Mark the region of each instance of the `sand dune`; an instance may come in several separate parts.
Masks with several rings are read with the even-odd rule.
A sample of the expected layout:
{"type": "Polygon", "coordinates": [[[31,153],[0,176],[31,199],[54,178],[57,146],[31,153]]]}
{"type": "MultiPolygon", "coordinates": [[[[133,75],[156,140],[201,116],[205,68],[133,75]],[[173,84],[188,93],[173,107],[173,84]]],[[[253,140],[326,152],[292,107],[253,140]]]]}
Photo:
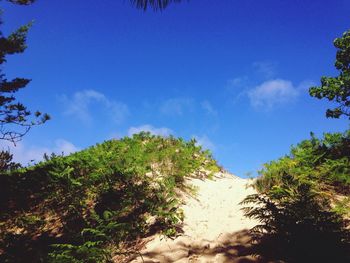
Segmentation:
{"type": "Polygon", "coordinates": [[[257,262],[252,256],[243,256],[248,254],[250,237],[247,230],[257,223],[244,217],[239,203],[247,195],[254,193],[254,189],[246,187],[249,182],[247,179],[242,179],[226,173],[218,173],[214,180],[209,180],[191,179],[190,183],[198,189],[196,196],[185,195],[182,207],[185,216],[184,223],[182,228],[183,232],[180,236],[172,240],[158,235],[151,238],[144,250],[141,251],[142,258],[139,256],[129,261],[134,263],[145,262],[149,263],[192,262],[213,262],[217,263],[226,262],[257,262]]]}

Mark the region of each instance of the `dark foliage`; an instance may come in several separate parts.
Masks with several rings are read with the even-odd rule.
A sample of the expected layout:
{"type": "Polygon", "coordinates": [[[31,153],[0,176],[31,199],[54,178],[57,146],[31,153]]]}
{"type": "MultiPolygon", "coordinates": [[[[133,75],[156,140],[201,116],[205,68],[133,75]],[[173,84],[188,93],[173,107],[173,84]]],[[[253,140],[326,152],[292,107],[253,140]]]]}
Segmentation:
{"type": "Polygon", "coordinates": [[[312,134],[311,139],[303,141],[291,149],[290,154],[264,165],[264,169],[259,171],[260,175],[253,185],[259,193],[248,197],[241,203],[249,206],[244,208],[245,216],[259,220],[260,224],[252,229],[257,242],[254,251],[268,260],[281,260],[285,262],[350,262],[349,224],[350,206],[350,130],[343,133],[326,133],[323,138],[319,139],[312,134]]]}
{"type": "Polygon", "coordinates": [[[330,204],[324,200],[320,201],[317,195],[313,194],[309,185],[299,185],[297,190],[292,194],[284,196],[277,200],[272,198],[267,194],[257,194],[249,196],[241,203],[245,205],[254,205],[244,208],[245,216],[256,219],[261,223],[251,230],[253,233],[257,242],[255,252],[267,260],[281,260],[285,262],[293,262],[297,263],[304,262],[350,262],[350,246],[349,231],[345,228],[346,224],[341,216],[330,210],[330,204]]]}
{"type": "Polygon", "coordinates": [[[338,118],[343,115],[350,119],[350,31],[346,31],[348,32],[344,32],[343,36],[334,40],[334,45],[337,50],[336,57],[335,67],[339,72],[339,76],[335,77],[321,77],[321,86],[315,87],[310,88],[310,95],[319,99],[325,98],[331,101],[336,103],[337,107],[330,109],[326,110],[326,116],[333,118],[338,118]]]}
{"type": "Polygon", "coordinates": [[[31,4],[37,0],[6,0],[9,2],[16,4],[23,5],[27,5],[31,4]]]}
{"type": "Polygon", "coordinates": [[[13,155],[8,151],[0,151],[0,173],[16,169],[20,168],[21,166],[20,164],[12,161],[13,159],[13,155]]]}
{"type": "Polygon", "coordinates": [[[130,0],[131,3],[136,7],[140,9],[146,10],[150,8],[156,11],[158,10],[161,11],[168,7],[171,3],[178,3],[184,0],[130,0]]]}
{"type": "MultiPolygon", "coordinates": [[[[49,115],[37,111],[33,114],[29,111],[25,105],[17,101],[13,94],[26,87],[30,80],[31,79],[17,77],[11,80],[6,79],[1,67],[0,72],[0,139],[8,140],[14,143],[18,141],[29,131],[32,126],[42,124],[50,119],[49,115]]],[[[0,66],[6,62],[6,56],[21,53],[26,49],[26,37],[31,24],[21,26],[21,27],[6,37],[3,34],[0,30],[0,66]]],[[[9,0],[9,2],[22,5],[32,4],[33,0],[9,0]]],[[[0,25],[2,25],[2,21],[0,21],[0,25]]]]}

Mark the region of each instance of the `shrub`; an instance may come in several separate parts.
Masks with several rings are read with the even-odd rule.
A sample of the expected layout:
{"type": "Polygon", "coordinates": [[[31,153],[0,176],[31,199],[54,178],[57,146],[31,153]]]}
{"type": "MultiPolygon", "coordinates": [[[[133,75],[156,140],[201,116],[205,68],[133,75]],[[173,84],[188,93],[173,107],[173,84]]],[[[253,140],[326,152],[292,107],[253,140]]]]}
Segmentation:
{"type": "Polygon", "coordinates": [[[330,203],[324,200],[320,201],[318,196],[310,190],[310,185],[302,184],[291,194],[286,193],[278,199],[272,198],[267,194],[257,194],[249,196],[241,203],[245,205],[252,205],[244,208],[245,216],[258,220],[261,223],[251,230],[257,242],[255,249],[257,254],[261,255],[268,260],[282,260],[286,262],[349,262],[350,258],[349,232],[347,231],[345,222],[340,215],[330,210],[330,203]]]}
{"type": "Polygon", "coordinates": [[[248,197],[241,203],[249,206],[242,208],[247,217],[256,219],[261,223],[251,230],[257,241],[256,249],[258,254],[262,255],[269,260],[282,260],[286,262],[350,262],[350,247],[349,232],[346,228],[350,209],[349,197],[350,189],[350,129],[344,133],[326,133],[321,140],[311,134],[311,139],[303,141],[291,149],[290,154],[266,164],[253,185],[259,193],[248,197]]]}
{"type": "Polygon", "coordinates": [[[304,140],[296,146],[292,148],[289,154],[275,161],[265,164],[264,169],[258,172],[261,176],[256,180],[255,187],[260,192],[273,191],[278,195],[278,191],[288,191],[288,189],[294,189],[300,185],[306,183],[311,185],[313,190],[326,195],[334,195],[335,194],[350,195],[350,129],[344,133],[328,133],[324,135],[322,139],[318,139],[311,133],[311,140],[304,140]]]}
{"type": "MultiPolygon", "coordinates": [[[[20,169],[0,176],[0,180],[6,182],[0,188],[7,188],[1,206],[4,213],[2,221],[15,226],[16,222],[11,218],[16,218],[22,213],[40,215],[44,218],[48,218],[47,214],[57,215],[54,223],[50,223],[47,219],[43,229],[53,229],[52,224],[57,224],[55,232],[59,231],[59,236],[46,244],[51,246],[47,260],[54,262],[108,262],[114,254],[122,253],[120,244],[127,244],[145,235],[150,231],[149,218],[154,218],[154,228],[168,235],[176,235],[176,227],[181,221],[183,216],[178,207],[178,199],[175,189],[184,187],[186,177],[193,176],[206,176],[202,169],[214,171],[219,168],[208,151],[204,151],[197,145],[195,139],[188,142],[173,137],[165,138],[143,132],[132,137],[126,137],[119,140],[111,140],[65,157],[56,155],[46,156],[44,161],[34,166],[20,169]]],[[[0,247],[6,247],[5,242],[0,243],[0,247]]],[[[10,231],[4,228],[4,232],[10,231]]]]}

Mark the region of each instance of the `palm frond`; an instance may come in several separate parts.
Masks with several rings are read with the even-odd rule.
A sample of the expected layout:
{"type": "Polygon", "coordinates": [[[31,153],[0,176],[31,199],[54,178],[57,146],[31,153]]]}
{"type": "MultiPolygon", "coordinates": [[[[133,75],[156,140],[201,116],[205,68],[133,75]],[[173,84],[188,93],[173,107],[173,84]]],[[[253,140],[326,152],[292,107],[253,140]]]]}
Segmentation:
{"type": "Polygon", "coordinates": [[[135,6],[137,8],[141,9],[145,11],[150,8],[154,10],[155,11],[161,11],[168,7],[170,3],[178,3],[182,1],[183,0],[130,0],[131,4],[135,6]]]}

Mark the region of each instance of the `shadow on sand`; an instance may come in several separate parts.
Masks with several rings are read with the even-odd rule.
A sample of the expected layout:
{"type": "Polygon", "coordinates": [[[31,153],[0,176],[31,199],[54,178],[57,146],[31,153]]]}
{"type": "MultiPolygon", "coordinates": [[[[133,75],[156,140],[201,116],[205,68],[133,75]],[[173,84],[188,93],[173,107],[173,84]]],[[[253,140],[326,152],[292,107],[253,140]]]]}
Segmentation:
{"type": "MultiPolygon", "coordinates": [[[[350,246],[340,248],[338,244],[325,241],[329,247],[314,247],[321,242],[317,241],[311,243],[306,247],[297,251],[293,248],[287,247],[285,243],[281,242],[278,237],[273,239],[268,236],[261,236],[258,240],[254,239],[252,233],[248,230],[243,230],[234,233],[222,235],[216,241],[209,241],[205,240],[197,241],[184,236],[181,236],[173,240],[168,239],[155,246],[149,248],[142,253],[142,257],[136,255],[129,258],[126,262],[139,263],[144,262],[144,263],[199,262],[222,263],[273,263],[271,262],[280,263],[284,262],[293,263],[333,262],[342,263],[349,262],[350,246]],[[314,255],[305,253],[306,250],[313,251],[314,255]],[[287,255],[289,251],[293,251],[296,255],[287,255]],[[318,250],[318,254],[314,253],[318,250]]],[[[300,243],[305,244],[305,240],[300,240],[300,243]]]]}
{"type": "Polygon", "coordinates": [[[247,229],[240,231],[220,236],[217,241],[209,241],[205,240],[195,241],[185,236],[181,236],[173,240],[169,239],[163,240],[161,244],[147,250],[142,253],[142,257],[136,255],[129,258],[127,262],[139,262],[152,263],[159,262],[163,263],[178,262],[231,262],[235,263],[262,262],[267,262],[254,253],[254,247],[250,233],[247,229]]]}

